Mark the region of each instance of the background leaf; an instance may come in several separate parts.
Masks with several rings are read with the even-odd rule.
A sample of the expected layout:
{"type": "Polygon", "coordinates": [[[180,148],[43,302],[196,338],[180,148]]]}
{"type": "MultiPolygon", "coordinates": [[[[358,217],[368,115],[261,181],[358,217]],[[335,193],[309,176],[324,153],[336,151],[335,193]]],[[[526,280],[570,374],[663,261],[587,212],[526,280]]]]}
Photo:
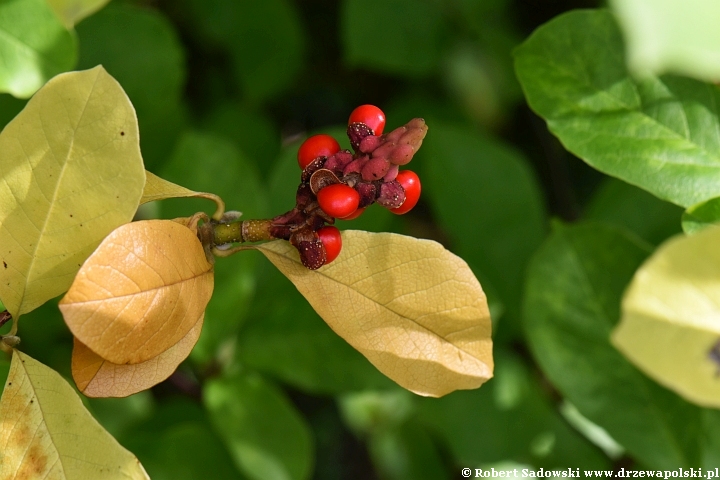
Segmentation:
{"type": "Polygon", "coordinates": [[[720,91],[714,86],[679,77],[648,78],[637,82],[628,77],[623,56],[624,50],[619,30],[611,13],[601,10],[566,13],[541,27],[515,51],[516,71],[531,108],[546,120],[550,131],[557,136],[566,148],[598,170],[645,189],[659,197],[685,207],[720,195],[720,138],[716,135],[719,127],[717,104],[720,100],[720,91]]]}
{"type": "Polygon", "coordinates": [[[715,198],[688,208],[682,215],[682,229],[687,234],[693,234],[720,221],[720,198],[715,198]]]}
{"type": "Polygon", "coordinates": [[[652,378],[694,403],[717,408],[720,404],[720,386],[717,381],[720,330],[716,321],[720,296],[720,279],[716,274],[720,265],[720,256],[717,252],[717,243],[720,239],[720,229],[708,228],[692,236],[677,236],[663,244],[637,271],[623,298],[621,322],[613,332],[611,341],[630,361],[652,378]]]}
{"type": "Polygon", "coordinates": [[[298,480],[308,478],[312,463],[312,441],[307,427],[302,419],[279,390],[256,375],[232,375],[231,377],[210,381],[204,388],[203,397],[216,429],[228,446],[238,467],[251,478],[262,480],[269,478],[298,480]]]}
{"type": "Polygon", "coordinates": [[[59,304],[67,325],[79,341],[103,358],[117,364],[135,364],[146,361],[160,354],[180,341],[193,327],[204,312],[213,290],[213,270],[196,235],[189,229],[175,222],[166,220],[152,220],[127,224],[113,231],[84,264],[68,292],[59,304]]]}
{"type": "Polygon", "coordinates": [[[566,464],[581,465],[589,469],[609,469],[609,461],[602,453],[568,425],[553,406],[549,397],[542,392],[542,387],[517,355],[503,349],[495,349],[496,375],[493,381],[477,390],[456,392],[439,399],[418,399],[418,419],[444,442],[447,449],[452,452],[456,465],[491,465],[497,463],[511,461],[538,468],[567,468],[566,464]]]}
{"type": "Polygon", "coordinates": [[[263,280],[259,283],[257,297],[248,315],[249,319],[239,336],[237,356],[242,364],[273,376],[306,392],[320,394],[339,394],[343,392],[388,387],[394,385],[362,356],[329,328],[292,284],[277,269],[269,268],[264,273],[263,280]]]}
{"type": "Polygon", "coordinates": [[[284,274],[290,279],[318,313],[338,334],[370,360],[378,369],[405,388],[421,395],[440,396],[457,389],[476,388],[492,376],[492,364],[489,314],[484,293],[466,263],[436,243],[393,234],[379,234],[357,231],[345,231],[343,235],[343,250],[335,261],[316,272],[302,267],[296,250],[287,242],[279,241],[263,244],[256,247],[284,274]]]}
{"type": "Polygon", "coordinates": [[[15,350],[10,372],[0,403],[0,474],[5,478],[36,478],[41,476],[61,479],[94,478],[99,480],[117,478],[118,474],[130,479],[145,479],[149,478],[136,458],[126,450],[93,419],[69,384],[57,373],[26,355],[15,350]]]}
{"type": "Polygon", "coordinates": [[[442,13],[439,3],[432,0],[343,0],[342,5],[342,30],[345,62],[355,67],[366,67],[393,74],[408,75],[421,75],[430,73],[434,68],[440,55],[440,47],[443,23],[441,17],[442,13]],[[368,35],[368,26],[372,26],[373,34],[368,35]]]}
{"type": "Polygon", "coordinates": [[[151,170],[166,160],[186,122],[185,108],[181,99],[186,77],[185,54],[173,25],[160,13],[154,10],[119,2],[114,2],[79,25],[77,29],[79,37],[83,39],[80,43],[80,68],[88,68],[101,64],[123,85],[137,112],[138,120],[142,127],[141,146],[146,165],[151,170]]]}
{"type": "Polygon", "coordinates": [[[610,4],[623,30],[627,45],[628,66],[636,74],[659,74],[670,72],[710,81],[717,81],[720,77],[720,32],[716,29],[712,19],[720,17],[720,5],[710,0],[691,0],[682,4],[669,0],[611,0],[610,4]]]}
{"type": "Polygon", "coordinates": [[[0,3],[0,55],[3,59],[3,67],[0,71],[0,91],[7,92],[19,98],[28,98],[53,76],[73,68],[77,60],[77,50],[76,39],[72,32],[66,30],[56,15],[45,0],[8,0],[0,3]]]}
{"type": "Polygon", "coordinates": [[[60,75],[49,82],[28,103],[26,107],[0,134],[0,173],[5,180],[0,186],[0,252],[5,268],[0,270],[0,297],[13,316],[28,312],[67,289],[82,263],[109,232],[133,218],[146,180],[138,143],[138,128],[133,108],[119,84],[100,67],[90,70],[60,75]]]}
{"type": "Polygon", "coordinates": [[[583,216],[585,220],[605,222],[627,229],[651,244],[657,245],[667,238],[681,231],[678,221],[682,214],[682,209],[670,203],[663,201],[641,189],[616,179],[607,178],[597,189],[587,206],[583,216]]]}
{"type": "Polygon", "coordinates": [[[62,20],[68,29],[72,28],[76,24],[105,6],[111,0],[47,0],[48,3],[55,12],[62,20]]]}
{"type": "Polygon", "coordinates": [[[637,239],[608,226],[585,224],[574,227],[558,226],[534,258],[528,273],[527,294],[524,304],[524,319],[530,346],[542,369],[557,388],[588,419],[600,426],[637,458],[654,469],[697,466],[699,445],[700,411],[649,380],[628,363],[610,344],[609,335],[619,316],[621,295],[635,270],[649,253],[648,247],[637,239]]]}

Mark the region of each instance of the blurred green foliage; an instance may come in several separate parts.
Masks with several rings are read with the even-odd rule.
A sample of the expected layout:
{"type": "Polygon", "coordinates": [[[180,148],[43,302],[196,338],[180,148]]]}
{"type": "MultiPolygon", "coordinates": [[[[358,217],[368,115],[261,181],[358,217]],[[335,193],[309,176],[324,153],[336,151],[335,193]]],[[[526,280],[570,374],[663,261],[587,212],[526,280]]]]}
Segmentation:
{"type": "MultiPolygon", "coordinates": [[[[102,64],[121,83],[137,110],[146,168],[191,189],[216,193],[248,219],[277,215],[291,208],[298,179],[295,151],[304,137],[321,131],[335,135],[345,147],[344,126],[350,111],[361,103],[373,103],[386,110],[389,130],[421,115],[429,124],[429,135],[411,167],[420,173],[424,190],[418,208],[399,218],[378,207],[339,227],[394,232],[438,240],[468,261],[489,295],[494,327],[496,377],[479,390],[454,393],[440,399],[419,398],[393,384],[326,326],[289,282],[258,253],[248,252],[216,261],[216,287],[198,347],[171,378],[149,391],[124,399],[92,399],[87,404],[100,422],[140,459],[153,479],[375,479],[456,479],[461,467],[482,468],[502,464],[549,468],[714,467],[720,457],[719,414],[693,406],[643,376],[610,346],[607,335],[618,319],[620,296],[633,271],[657,243],[680,230],[681,209],[619,180],[609,180],[567,153],[524,103],[510,52],[539,25],[568,9],[598,5],[593,0],[548,2],[496,0],[262,0],[115,0],[58,40],[58,65],[40,66],[44,75],[73,67],[72,45],[77,37],[80,69],[102,64]],[[612,458],[567,421],[560,408],[567,402],[625,447],[626,456],[612,458]],[[551,215],[580,224],[548,226],[551,215]]],[[[69,378],[71,339],[53,301],[23,318],[23,350],[69,378]]],[[[181,199],[143,208],[142,215],[171,218],[213,209],[208,201],[181,199]]],[[[0,122],[5,125],[25,103],[4,93],[0,97],[0,122]]],[[[4,30],[12,4],[36,4],[39,0],[0,1],[0,30],[4,30]]],[[[4,379],[10,363],[1,358],[0,379],[4,379]]],[[[6,46],[0,35],[0,57],[6,46]]]]}

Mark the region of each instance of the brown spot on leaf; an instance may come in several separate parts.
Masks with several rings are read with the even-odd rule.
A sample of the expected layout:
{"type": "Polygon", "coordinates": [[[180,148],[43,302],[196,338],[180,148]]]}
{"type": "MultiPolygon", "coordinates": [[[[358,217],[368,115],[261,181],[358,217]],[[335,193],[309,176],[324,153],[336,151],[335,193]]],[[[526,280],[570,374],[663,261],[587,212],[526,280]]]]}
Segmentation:
{"type": "Polygon", "coordinates": [[[4,268],[8,269],[7,268],[7,264],[4,260],[3,263],[4,268]]]}
{"type": "Polygon", "coordinates": [[[120,133],[121,136],[124,136],[125,134],[124,130],[123,132],[122,130],[120,133]]]}

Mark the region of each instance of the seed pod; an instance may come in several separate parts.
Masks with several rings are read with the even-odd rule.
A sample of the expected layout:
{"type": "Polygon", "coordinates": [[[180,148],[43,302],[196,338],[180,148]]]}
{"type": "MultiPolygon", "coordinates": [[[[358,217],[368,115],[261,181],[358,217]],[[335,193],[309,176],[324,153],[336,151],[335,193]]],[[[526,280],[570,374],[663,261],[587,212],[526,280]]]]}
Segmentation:
{"type": "Polygon", "coordinates": [[[360,144],[359,147],[360,152],[365,153],[371,153],[383,143],[382,137],[370,135],[364,138],[360,144]]]}
{"type": "Polygon", "coordinates": [[[389,182],[393,180],[397,177],[399,170],[399,166],[397,165],[391,165],[391,167],[383,178],[384,183],[385,182],[389,182]]]}
{"type": "Polygon", "coordinates": [[[393,150],[388,157],[388,160],[392,163],[396,165],[405,165],[411,161],[415,152],[413,146],[408,144],[400,145],[393,149],[393,150]]]}
{"type": "Polygon", "coordinates": [[[366,207],[370,205],[375,202],[377,194],[377,188],[374,184],[365,182],[358,182],[354,187],[359,194],[360,198],[358,209],[366,207]]]}
{"type": "Polygon", "coordinates": [[[337,174],[342,174],[343,169],[353,160],[353,155],[347,150],[343,150],[331,156],[326,160],[324,164],[324,168],[332,171],[337,174]]]}
{"type": "Polygon", "coordinates": [[[395,180],[394,181],[382,183],[380,186],[380,194],[377,199],[377,203],[387,208],[398,208],[405,202],[405,192],[400,183],[395,180]]]}
{"type": "Polygon", "coordinates": [[[363,180],[368,181],[372,181],[381,179],[386,174],[390,167],[390,164],[386,158],[380,157],[378,158],[373,158],[368,161],[362,169],[361,173],[363,180]]]}
{"type": "Polygon", "coordinates": [[[352,123],[348,126],[347,133],[352,147],[355,151],[359,151],[359,146],[363,139],[369,135],[373,135],[373,131],[364,123],[356,122],[357,123],[352,123]]]}
{"type": "Polygon", "coordinates": [[[314,270],[319,268],[325,264],[326,254],[324,247],[316,232],[307,227],[304,227],[293,233],[290,239],[291,244],[298,250],[301,261],[304,266],[309,269],[314,270]]]}

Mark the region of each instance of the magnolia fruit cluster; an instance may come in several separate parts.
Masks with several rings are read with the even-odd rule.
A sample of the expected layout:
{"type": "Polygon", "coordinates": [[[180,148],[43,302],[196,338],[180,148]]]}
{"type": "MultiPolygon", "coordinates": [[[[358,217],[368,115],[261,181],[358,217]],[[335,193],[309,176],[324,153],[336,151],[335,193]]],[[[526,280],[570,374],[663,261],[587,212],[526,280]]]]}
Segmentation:
{"type": "Polygon", "coordinates": [[[410,170],[400,171],[400,167],[409,163],[425,137],[428,129],[423,119],[414,119],[405,125],[383,135],[385,115],[378,107],[364,104],[353,111],[349,119],[347,133],[354,152],[341,149],[339,144],[332,136],[321,134],[308,138],[298,149],[298,162],[302,171],[301,182],[296,195],[296,205],[293,210],[272,220],[271,233],[274,237],[288,239],[298,249],[302,262],[307,268],[316,269],[334,260],[341,251],[341,239],[339,230],[333,226],[335,219],[351,220],[358,217],[370,204],[377,203],[397,214],[407,213],[416,205],[420,197],[421,185],[418,176],[410,170]]]}

